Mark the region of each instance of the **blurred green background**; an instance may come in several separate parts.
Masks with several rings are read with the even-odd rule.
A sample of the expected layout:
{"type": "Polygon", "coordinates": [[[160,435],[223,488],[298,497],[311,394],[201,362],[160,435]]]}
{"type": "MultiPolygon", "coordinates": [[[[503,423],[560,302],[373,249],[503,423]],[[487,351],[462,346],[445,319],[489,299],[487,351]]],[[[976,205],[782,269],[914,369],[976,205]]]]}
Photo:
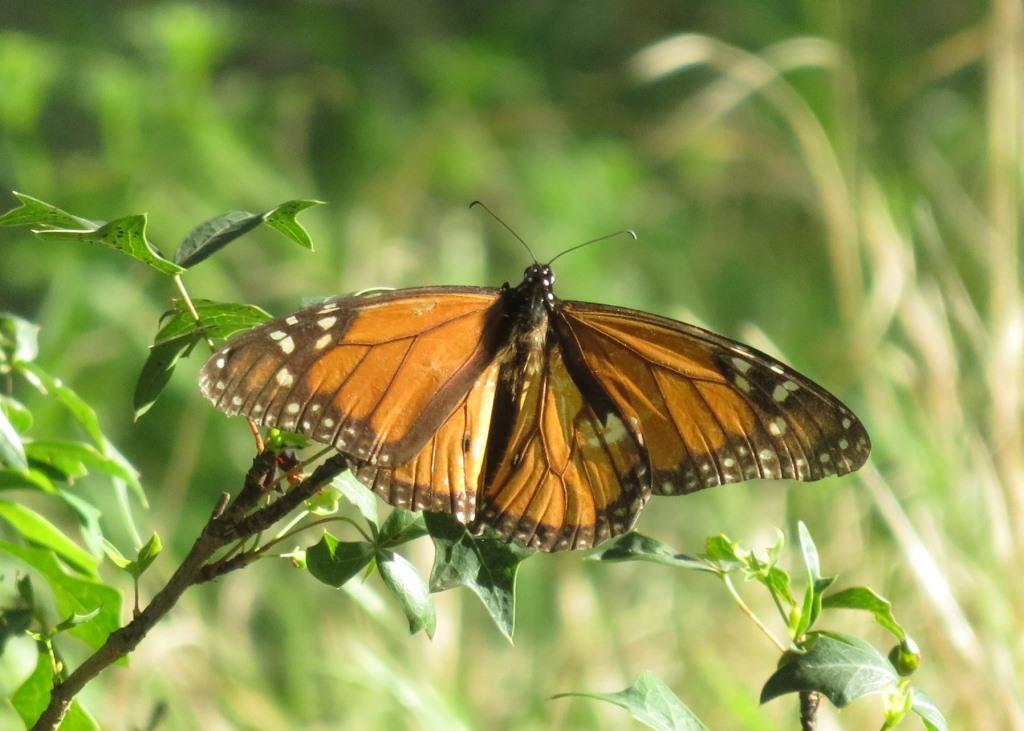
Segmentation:
{"type": "MultiPolygon", "coordinates": [[[[865,421],[876,445],[872,462],[858,475],[811,484],[749,483],[652,503],[637,527],[689,553],[718,531],[761,547],[802,518],[818,540],[826,571],[887,594],[926,656],[918,678],[958,729],[1024,729],[1019,667],[1024,651],[1024,454],[1022,442],[1024,319],[1018,259],[1021,202],[1024,18],[1019,2],[781,0],[774,2],[376,2],[40,3],[6,0],[0,14],[0,189],[24,191],[91,219],[149,211],[151,238],[168,254],[195,223],[231,208],[264,210],[292,197],[315,197],[331,204],[302,214],[319,250],[310,256],[269,230],[258,230],[185,276],[195,297],[252,302],[281,315],[309,298],[377,286],[516,282],[529,259],[517,242],[466,203],[483,198],[545,258],[575,243],[630,225],[641,240],[605,242],[558,261],[558,295],[644,309],[697,322],[775,353],[842,396],[865,421]]],[[[793,698],[757,707],[757,694],[778,656],[711,578],[640,564],[598,566],[559,554],[532,558],[521,570],[516,645],[508,646],[468,591],[440,594],[437,637],[409,637],[397,606],[373,579],[352,592],[333,591],[286,564],[266,561],[191,592],[124,667],[111,669],[84,693],[85,704],[110,729],[139,728],[160,701],[170,708],[160,729],[621,729],[631,724],[623,710],[583,700],[547,700],[554,692],[623,689],[643,668],[657,672],[714,729],[790,729],[797,725],[793,698]]],[[[220,491],[235,489],[252,453],[247,428],[214,412],[194,387],[200,357],[183,363],[158,406],[133,425],[130,393],[159,319],[174,293],[164,279],[107,250],[37,241],[24,231],[0,230],[0,306],[43,324],[41,363],[96,405],[105,430],[142,471],[152,507],[137,514],[142,532],[159,531],[168,549],[142,583],[152,593],[188,547],[220,491]]],[[[878,727],[879,704],[865,699],[838,714],[825,710],[822,729],[878,727]]],[[[102,481],[80,485],[108,508],[104,526],[122,546],[130,541],[102,481]]],[[[889,647],[883,632],[852,613],[844,626],[889,647]]],[[[410,557],[427,571],[432,549],[423,539],[410,557]]],[[[765,595],[744,590],[762,616],[774,614],[765,595]]],[[[58,429],[56,412],[37,421],[36,430],[58,429]]]]}

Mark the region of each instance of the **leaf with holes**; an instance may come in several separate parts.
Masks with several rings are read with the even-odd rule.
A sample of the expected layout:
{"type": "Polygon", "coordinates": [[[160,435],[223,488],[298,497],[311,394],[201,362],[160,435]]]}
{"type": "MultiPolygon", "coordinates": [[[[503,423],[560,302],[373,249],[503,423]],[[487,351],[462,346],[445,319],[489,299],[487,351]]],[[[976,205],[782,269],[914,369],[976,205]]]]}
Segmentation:
{"type": "Polygon", "coordinates": [[[515,585],[519,564],[533,554],[532,550],[487,537],[474,536],[450,514],[428,512],[424,514],[425,522],[435,547],[435,556],[430,578],[430,590],[436,593],[464,585],[476,594],[503,635],[511,642],[514,634],[515,612],[515,585]]]}
{"type": "Polygon", "coordinates": [[[694,557],[677,552],[666,544],[634,531],[614,538],[601,544],[599,548],[585,558],[589,561],[604,561],[608,562],[629,561],[647,561],[663,565],[715,573],[715,570],[703,561],[694,557]]]}
{"type": "Polygon", "coordinates": [[[320,541],[305,552],[306,568],[318,580],[336,588],[340,587],[363,570],[370,562],[374,555],[374,547],[365,541],[351,542],[340,542],[331,534],[325,532],[320,541]]]}
{"type": "Polygon", "coordinates": [[[93,649],[98,648],[119,625],[121,602],[120,592],[96,580],[70,574],[61,566],[53,551],[0,541],[0,551],[20,560],[35,570],[44,578],[54,594],[58,611],[61,615],[86,614],[98,608],[99,612],[90,620],[71,629],[69,633],[82,640],[93,649]]]}
{"type": "Polygon", "coordinates": [[[809,634],[805,643],[806,653],[789,653],[783,659],[783,663],[766,683],[761,692],[760,702],[764,703],[784,694],[805,691],[814,691],[824,694],[836,707],[843,707],[859,697],[897,687],[899,677],[890,663],[877,649],[860,638],[834,632],[815,632],[809,634]]]}
{"type": "Polygon", "coordinates": [[[402,556],[389,550],[378,548],[376,552],[377,567],[386,586],[398,599],[408,621],[411,635],[423,630],[432,639],[436,626],[436,610],[427,585],[414,566],[402,556]]]}
{"type": "Polygon", "coordinates": [[[610,693],[590,693],[578,692],[558,694],[552,698],[577,697],[591,698],[611,703],[629,711],[633,718],[656,731],[708,731],[707,727],[684,705],[668,686],[650,672],[643,672],[633,685],[622,691],[610,693]]]}
{"type": "Polygon", "coordinates": [[[253,213],[242,210],[232,210],[214,217],[198,225],[185,238],[175,254],[174,259],[177,264],[186,268],[195,266],[233,241],[263,223],[273,228],[305,248],[312,250],[312,243],[307,232],[296,219],[297,214],[307,208],[323,202],[311,200],[294,200],[283,203],[265,213],[253,213]]]}
{"type": "Polygon", "coordinates": [[[72,229],[91,229],[98,228],[102,223],[75,216],[52,205],[34,197],[14,191],[13,195],[21,202],[19,206],[0,215],[0,226],[6,227],[23,226],[41,226],[53,228],[72,229]]]}
{"type": "Polygon", "coordinates": [[[147,217],[144,215],[131,215],[110,222],[98,228],[85,230],[69,229],[39,229],[32,231],[40,238],[46,240],[66,240],[97,244],[113,248],[146,264],[165,275],[173,275],[182,272],[183,268],[163,257],[146,237],[147,217]]]}

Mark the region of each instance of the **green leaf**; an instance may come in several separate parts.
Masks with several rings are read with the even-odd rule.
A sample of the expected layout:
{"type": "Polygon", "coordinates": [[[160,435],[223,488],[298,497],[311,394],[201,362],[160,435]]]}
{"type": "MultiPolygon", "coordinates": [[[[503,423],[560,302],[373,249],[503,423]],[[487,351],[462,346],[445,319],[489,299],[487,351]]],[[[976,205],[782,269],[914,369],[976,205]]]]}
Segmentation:
{"type": "Polygon", "coordinates": [[[629,711],[633,718],[656,731],[708,731],[707,727],[684,705],[668,686],[650,672],[643,672],[632,686],[622,691],[611,693],[587,693],[579,692],[558,694],[552,698],[577,697],[585,697],[609,702],[629,711]]]}
{"type": "Polygon", "coordinates": [[[196,265],[263,222],[305,248],[313,250],[312,242],[307,232],[295,218],[302,210],[322,202],[311,200],[291,200],[263,213],[253,213],[242,210],[231,210],[201,223],[188,234],[173,257],[178,265],[188,268],[196,265]]]}
{"type": "Polygon", "coordinates": [[[93,610],[82,614],[78,613],[73,613],[68,617],[56,625],[53,629],[53,633],[57,633],[66,631],[91,620],[99,614],[100,609],[97,608],[93,610]]]}
{"type": "Polygon", "coordinates": [[[51,494],[59,493],[48,476],[41,471],[30,467],[27,471],[21,472],[11,469],[0,469],[0,490],[23,489],[36,489],[51,494]]]}
{"type": "Polygon", "coordinates": [[[399,508],[395,508],[381,526],[377,542],[378,546],[385,548],[391,548],[423,536],[428,533],[422,513],[399,508]]]}
{"type": "Polygon", "coordinates": [[[430,580],[430,590],[435,593],[464,585],[476,594],[503,635],[511,642],[514,633],[515,611],[515,583],[519,564],[534,553],[530,550],[491,538],[474,536],[450,514],[429,512],[424,514],[425,522],[435,547],[435,555],[430,580]]]}
{"type": "Polygon", "coordinates": [[[137,568],[137,573],[132,574],[137,578],[141,576],[152,564],[162,551],[162,543],[158,535],[154,533],[146,544],[140,549],[136,560],[137,568]]]}
{"type": "Polygon", "coordinates": [[[311,251],[313,250],[313,245],[309,234],[296,219],[297,214],[310,207],[324,204],[322,200],[292,200],[281,204],[263,215],[265,222],[270,226],[301,246],[311,251]]]}
{"type": "Polygon", "coordinates": [[[340,587],[366,567],[374,556],[374,547],[365,541],[353,542],[340,542],[329,533],[325,533],[317,544],[306,550],[306,567],[313,576],[322,582],[334,587],[340,587]]]}
{"type": "Polygon", "coordinates": [[[8,523],[29,543],[52,550],[65,561],[91,577],[98,578],[98,560],[75,543],[44,517],[24,506],[6,501],[0,501],[0,518],[8,523]]]}
{"type": "Polygon", "coordinates": [[[0,226],[6,227],[23,226],[43,226],[55,228],[76,229],[96,228],[102,224],[75,216],[37,198],[14,191],[13,195],[21,202],[19,206],[0,215],[0,226]]]}
{"type": "Polygon", "coordinates": [[[227,338],[238,332],[248,330],[273,319],[266,311],[254,305],[234,303],[227,303],[201,299],[192,301],[199,318],[198,322],[182,302],[178,302],[178,307],[165,313],[162,318],[163,323],[154,340],[156,346],[187,336],[200,336],[218,339],[227,338]]]}
{"type": "MultiPolygon", "coordinates": [[[[37,664],[39,653],[36,640],[23,632],[9,637],[7,644],[0,652],[0,699],[8,700],[26,681],[32,674],[37,664]]],[[[2,714],[1,719],[10,714],[2,714]]]]}
{"type": "Polygon", "coordinates": [[[28,464],[24,447],[21,439],[4,410],[0,410],[0,462],[4,463],[18,471],[23,472],[28,470],[28,464]]]}
{"type": "Polygon", "coordinates": [[[723,534],[706,538],[704,553],[701,557],[718,565],[721,570],[727,572],[738,568],[746,563],[749,553],[740,547],[739,543],[733,541],[723,534]]]}
{"type": "Polygon", "coordinates": [[[28,408],[12,397],[0,394],[0,411],[7,417],[11,424],[18,433],[22,434],[26,432],[30,429],[33,422],[33,418],[31,413],[28,408]]]}
{"type": "Polygon", "coordinates": [[[902,641],[906,639],[907,635],[904,629],[896,620],[893,614],[891,602],[867,587],[857,586],[838,591],[823,597],[822,607],[828,609],[843,608],[861,610],[871,612],[878,624],[892,633],[898,640],[902,641]]]}
{"type": "Polygon", "coordinates": [[[604,542],[599,548],[585,558],[589,561],[646,561],[664,565],[714,573],[715,569],[700,559],[676,552],[673,548],[655,539],[633,531],[604,542]]]}
{"type": "Polygon", "coordinates": [[[75,516],[79,524],[85,542],[92,553],[98,555],[103,549],[103,535],[100,525],[101,512],[94,505],[67,491],[61,491],[57,492],[57,497],[67,505],[75,516]]]}
{"type": "Polygon", "coordinates": [[[332,483],[350,503],[354,505],[367,522],[374,526],[378,526],[378,514],[377,509],[378,499],[374,493],[357,481],[351,473],[347,471],[333,479],[332,483]]]}
{"type": "Polygon", "coordinates": [[[138,378],[133,396],[134,418],[137,420],[149,410],[169,381],[180,358],[188,354],[201,338],[197,332],[191,335],[182,337],[153,346],[138,378]]]}
{"type": "MultiPolygon", "coordinates": [[[[44,647],[41,646],[35,670],[9,700],[27,727],[32,726],[45,709],[48,703],[53,685],[53,672],[49,656],[44,647]]],[[[99,726],[75,699],[60,726],[61,731],[99,731],[99,726]]]]}
{"type": "MultiPolygon", "coordinates": [[[[11,353],[11,359],[15,362],[32,362],[38,354],[38,336],[39,326],[13,314],[6,312],[0,314],[0,349],[11,353]]],[[[2,354],[0,354],[0,363],[3,359],[2,354]]]]}
{"type": "Polygon", "coordinates": [[[89,443],[61,440],[35,440],[25,444],[26,453],[30,460],[50,466],[74,478],[83,476],[90,471],[99,471],[126,481],[137,481],[137,477],[132,468],[128,467],[121,461],[103,454],[89,443]]]}
{"type": "Polygon", "coordinates": [[[50,228],[39,229],[32,231],[40,238],[46,240],[69,240],[102,245],[111,247],[129,256],[147,264],[154,269],[166,275],[172,275],[185,271],[182,267],[164,258],[160,253],[148,240],[146,236],[147,218],[145,214],[127,216],[110,222],[98,228],[77,229],[63,228],[56,229],[50,228]]]}
{"type": "Polygon", "coordinates": [[[784,694],[805,691],[822,692],[836,707],[843,707],[861,696],[895,688],[900,679],[891,665],[877,649],[860,638],[833,632],[816,632],[808,635],[805,645],[807,651],[801,654],[791,653],[784,657],[783,663],[763,687],[760,698],[761,704],[784,694]]]}
{"type": "Polygon", "coordinates": [[[104,552],[109,559],[120,569],[127,570],[133,562],[122,554],[118,548],[111,542],[104,538],[103,545],[104,552]]]}
{"type": "Polygon", "coordinates": [[[231,210],[201,223],[189,232],[175,253],[174,260],[178,265],[187,268],[194,266],[231,242],[264,222],[262,216],[242,210],[231,210]]]}
{"type": "Polygon", "coordinates": [[[58,611],[63,616],[74,614],[86,614],[97,608],[101,611],[91,620],[73,628],[70,632],[94,649],[102,645],[111,632],[119,626],[121,603],[120,592],[96,580],[70,575],[61,565],[52,551],[0,541],[0,550],[22,561],[38,572],[47,582],[54,594],[58,611]]]}
{"type": "Polygon", "coordinates": [[[911,708],[922,720],[928,731],[948,731],[947,723],[943,715],[939,710],[932,699],[923,691],[917,688],[912,688],[912,704],[911,708]]]}
{"type": "Polygon", "coordinates": [[[801,520],[798,524],[799,540],[808,578],[799,619],[794,631],[794,638],[798,639],[813,627],[822,610],[822,597],[824,593],[835,581],[837,577],[822,577],[820,573],[820,562],[817,550],[809,531],[801,520]]]}
{"type": "Polygon", "coordinates": [[[400,555],[389,550],[378,548],[376,552],[377,567],[385,584],[398,599],[408,621],[410,634],[414,634],[421,630],[425,631],[428,637],[432,638],[436,627],[436,610],[427,585],[413,565],[400,555]]]}

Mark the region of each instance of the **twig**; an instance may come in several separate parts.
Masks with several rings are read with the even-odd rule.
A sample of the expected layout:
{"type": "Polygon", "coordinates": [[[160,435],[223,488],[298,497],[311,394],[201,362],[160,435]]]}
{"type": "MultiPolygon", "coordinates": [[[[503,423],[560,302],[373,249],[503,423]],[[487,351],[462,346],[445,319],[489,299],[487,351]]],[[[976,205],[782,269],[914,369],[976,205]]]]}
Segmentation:
{"type": "Polygon", "coordinates": [[[749,607],[738,593],[728,575],[723,573],[719,575],[725,584],[730,594],[733,598],[742,612],[750,618],[778,649],[781,653],[785,653],[787,649],[771,632],[749,607]]]}
{"type": "Polygon", "coordinates": [[[802,691],[799,693],[800,709],[801,731],[815,731],[817,727],[816,719],[820,700],[820,694],[813,691],[802,691]]]}
{"type": "Polygon", "coordinates": [[[260,496],[259,488],[273,471],[268,468],[268,459],[262,454],[256,457],[246,477],[245,484],[233,504],[222,498],[188,554],[167,583],[153,598],[150,603],[127,624],[109,635],[105,643],[64,680],[55,684],[47,707],[33,726],[32,731],[57,731],[75,696],[98,674],[122,657],[132,652],[157,622],[170,610],[189,587],[204,580],[203,573],[207,563],[216,552],[235,541],[244,540],[269,527],[319,491],[334,477],[349,467],[347,458],[338,453],[320,465],[313,474],[269,505],[248,513],[260,496]]]}

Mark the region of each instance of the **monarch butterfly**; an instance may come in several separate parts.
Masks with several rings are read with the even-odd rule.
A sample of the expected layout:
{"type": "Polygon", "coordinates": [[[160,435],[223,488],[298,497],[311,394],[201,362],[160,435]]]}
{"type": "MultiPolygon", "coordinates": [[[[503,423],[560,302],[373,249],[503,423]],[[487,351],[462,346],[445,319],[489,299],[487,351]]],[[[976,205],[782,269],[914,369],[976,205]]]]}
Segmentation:
{"type": "Polygon", "coordinates": [[[298,432],[351,456],[355,476],[390,504],[404,508],[448,513],[477,532],[489,525],[505,540],[546,551],[585,549],[628,530],[652,494],[675,495],[752,478],[814,480],[859,469],[871,450],[868,436],[857,416],[825,389],[764,353],[704,329],[640,311],[556,298],[551,266],[534,262],[516,287],[433,286],[348,297],[314,305],[244,333],[216,352],[200,370],[200,391],[226,414],[244,414],[258,424],[298,432]]]}

